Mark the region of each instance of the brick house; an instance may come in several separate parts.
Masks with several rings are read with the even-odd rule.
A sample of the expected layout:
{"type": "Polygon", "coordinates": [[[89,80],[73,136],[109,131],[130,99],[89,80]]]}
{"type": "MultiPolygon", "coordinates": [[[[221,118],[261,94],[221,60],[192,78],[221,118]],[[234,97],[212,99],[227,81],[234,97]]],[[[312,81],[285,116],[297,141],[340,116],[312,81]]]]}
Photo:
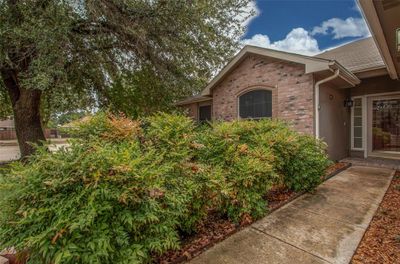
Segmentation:
{"type": "Polygon", "coordinates": [[[9,119],[1,120],[0,121],[0,131],[10,130],[14,130],[14,122],[10,117],[9,119]]]}
{"type": "MultiPolygon", "coordinates": [[[[11,118],[9,118],[4,120],[0,120],[0,140],[16,140],[17,138],[17,133],[16,135],[14,120],[11,118]]],[[[44,131],[46,139],[47,138],[56,138],[59,136],[59,132],[55,129],[50,129],[46,128],[44,131]]]]}
{"type": "MultiPolygon", "coordinates": [[[[400,70],[400,47],[398,52],[385,54],[382,52],[385,38],[378,38],[373,26],[369,23],[373,36],[344,45],[315,56],[307,56],[251,46],[245,46],[217,75],[200,94],[176,103],[187,110],[189,115],[198,121],[209,120],[227,120],[254,118],[277,118],[288,121],[293,128],[300,132],[313,135],[326,141],[331,159],[338,160],[349,156],[358,157],[378,156],[388,158],[400,158],[400,82],[398,78],[400,70]]],[[[364,8],[366,18],[370,23],[370,18],[364,8]]],[[[375,6],[379,1],[370,1],[375,6]]],[[[381,13],[382,18],[388,13],[381,13]]]]}

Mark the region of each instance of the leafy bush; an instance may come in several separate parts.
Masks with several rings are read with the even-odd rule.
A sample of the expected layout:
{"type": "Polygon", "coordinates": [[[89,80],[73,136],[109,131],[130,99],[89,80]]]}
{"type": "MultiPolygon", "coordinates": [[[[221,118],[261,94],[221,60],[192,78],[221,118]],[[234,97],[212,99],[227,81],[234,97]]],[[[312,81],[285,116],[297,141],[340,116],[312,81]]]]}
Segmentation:
{"type": "Polygon", "coordinates": [[[308,136],[301,135],[289,129],[284,123],[275,120],[221,122],[198,128],[189,118],[179,115],[160,113],[140,121],[100,113],[77,123],[73,131],[79,137],[71,141],[69,148],[53,153],[39,147],[37,154],[31,157],[28,163],[14,163],[4,176],[0,176],[0,193],[4,196],[0,201],[0,248],[15,246],[17,250],[28,250],[31,263],[147,263],[152,256],[179,247],[181,232],[195,232],[197,227],[211,211],[223,214],[236,223],[249,217],[258,218],[266,214],[266,201],[263,197],[274,184],[284,184],[295,190],[312,190],[319,182],[327,162],[323,144],[308,136]]]}
{"type": "Polygon", "coordinates": [[[183,200],[186,206],[179,217],[179,230],[189,233],[194,231],[197,223],[207,214],[208,209],[215,199],[212,199],[216,183],[221,181],[221,173],[215,170],[208,165],[194,162],[193,160],[194,154],[195,127],[193,121],[185,116],[181,115],[172,115],[163,113],[159,113],[144,120],[145,126],[145,146],[155,148],[157,152],[163,159],[174,163],[171,173],[164,175],[166,182],[166,194],[176,192],[177,197],[183,200]]]}
{"type": "Polygon", "coordinates": [[[326,168],[330,163],[326,153],[326,144],[319,140],[317,140],[312,136],[301,134],[291,129],[284,122],[277,120],[260,120],[259,122],[255,122],[251,125],[246,125],[250,131],[245,132],[247,141],[260,148],[271,148],[274,156],[273,166],[275,171],[280,175],[280,180],[282,184],[295,191],[312,191],[321,181],[321,177],[324,173],[326,168]]]}
{"type": "Polygon", "coordinates": [[[140,127],[141,123],[124,117],[122,115],[118,117],[104,112],[100,112],[95,115],[90,115],[75,121],[69,123],[69,128],[63,130],[73,136],[82,140],[100,138],[105,139],[116,140],[120,139],[121,140],[133,138],[139,136],[141,128],[140,127]]]}
{"type": "Polygon", "coordinates": [[[252,129],[256,124],[256,122],[222,122],[212,124],[211,129],[205,128],[199,134],[198,144],[205,146],[198,149],[198,153],[197,157],[201,163],[211,164],[215,167],[224,172],[225,187],[220,190],[221,200],[219,211],[227,214],[229,218],[236,222],[249,215],[256,219],[266,214],[266,200],[262,198],[272,186],[277,177],[272,167],[273,156],[271,152],[268,148],[260,148],[251,143],[251,136],[247,133],[252,133],[252,129]]]}
{"type": "Polygon", "coordinates": [[[284,184],[294,191],[313,191],[321,182],[326,169],[330,162],[325,153],[326,144],[321,141],[317,141],[312,137],[304,135],[298,135],[296,143],[292,145],[292,153],[285,161],[282,170],[284,177],[284,184]]]}
{"type": "MultiPolygon", "coordinates": [[[[3,178],[1,191],[7,193],[7,198],[1,203],[2,211],[0,233],[0,240],[3,247],[13,245],[20,250],[28,248],[30,252],[30,263],[141,263],[147,261],[153,253],[160,253],[179,247],[179,230],[181,226],[189,226],[188,221],[196,222],[192,216],[201,216],[205,214],[192,211],[201,207],[193,200],[204,188],[198,185],[210,170],[205,166],[188,163],[190,152],[182,144],[178,146],[184,155],[170,155],[173,151],[167,139],[170,135],[152,132],[147,134],[133,125],[135,133],[120,132],[132,122],[124,118],[110,117],[100,114],[81,126],[83,131],[91,131],[92,135],[72,141],[68,150],[61,150],[55,153],[49,153],[44,149],[40,149],[27,165],[15,163],[9,175],[3,178]],[[159,142],[152,141],[164,139],[165,147],[159,142]],[[170,150],[160,152],[164,147],[170,150]],[[96,129],[89,124],[96,125],[96,129]]],[[[172,115],[167,125],[163,119],[169,117],[165,115],[150,119],[150,127],[168,130],[175,126],[190,132],[194,125],[172,115]]]]}

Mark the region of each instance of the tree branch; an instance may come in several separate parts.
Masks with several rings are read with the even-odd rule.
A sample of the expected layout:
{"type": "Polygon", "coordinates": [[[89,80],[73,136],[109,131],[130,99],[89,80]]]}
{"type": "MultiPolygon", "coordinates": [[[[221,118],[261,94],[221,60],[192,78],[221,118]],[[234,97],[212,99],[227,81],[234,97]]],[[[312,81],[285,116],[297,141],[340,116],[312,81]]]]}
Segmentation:
{"type": "Polygon", "coordinates": [[[19,99],[20,95],[19,85],[18,84],[17,75],[15,71],[10,69],[9,70],[3,69],[1,70],[1,74],[3,81],[4,85],[9,93],[12,104],[14,106],[19,99]]]}

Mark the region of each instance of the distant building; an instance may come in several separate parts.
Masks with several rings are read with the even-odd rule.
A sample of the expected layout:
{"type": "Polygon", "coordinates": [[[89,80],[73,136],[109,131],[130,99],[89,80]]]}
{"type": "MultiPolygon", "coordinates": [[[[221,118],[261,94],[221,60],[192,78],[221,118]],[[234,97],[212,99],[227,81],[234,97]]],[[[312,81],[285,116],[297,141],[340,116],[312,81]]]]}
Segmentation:
{"type": "Polygon", "coordinates": [[[12,119],[7,119],[5,120],[0,120],[0,131],[9,130],[14,130],[15,128],[14,124],[14,120],[12,119]]]}

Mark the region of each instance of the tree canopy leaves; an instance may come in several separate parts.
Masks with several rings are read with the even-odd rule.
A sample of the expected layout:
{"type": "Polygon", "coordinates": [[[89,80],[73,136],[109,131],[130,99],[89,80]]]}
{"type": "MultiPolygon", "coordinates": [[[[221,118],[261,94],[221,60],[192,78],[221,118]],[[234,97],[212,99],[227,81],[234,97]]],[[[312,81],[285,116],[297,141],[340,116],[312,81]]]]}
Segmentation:
{"type": "MultiPolygon", "coordinates": [[[[248,8],[250,0],[186,0],[0,0],[0,72],[11,71],[16,73],[19,85],[25,89],[38,89],[42,91],[42,110],[46,114],[90,107],[114,106],[135,115],[154,109],[161,105],[163,109],[177,99],[192,94],[200,89],[216,69],[220,68],[237,49],[237,42],[243,31],[243,23],[251,14],[248,8]],[[132,108],[129,108],[128,98],[131,102],[132,108]]],[[[0,112],[11,112],[3,105],[9,105],[5,85],[0,84],[0,102],[2,106],[0,112]]]]}

